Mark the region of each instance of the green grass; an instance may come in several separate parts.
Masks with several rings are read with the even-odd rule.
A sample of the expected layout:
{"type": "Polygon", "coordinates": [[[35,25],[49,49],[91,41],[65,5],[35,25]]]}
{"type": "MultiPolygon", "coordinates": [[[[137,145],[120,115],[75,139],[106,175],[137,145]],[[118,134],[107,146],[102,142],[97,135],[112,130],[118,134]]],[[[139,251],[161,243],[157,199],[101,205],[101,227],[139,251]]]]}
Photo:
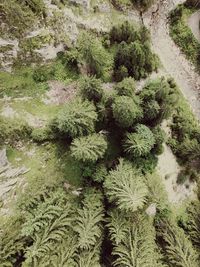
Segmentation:
{"type": "Polygon", "coordinates": [[[48,143],[44,145],[38,145],[34,143],[23,143],[23,146],[21,150],[11,147],[7,147],[7,155],[9,162],[11,162],[13,166],[17,167],[24,166],[27,168],[30,168],[30,171],[25,174],[26,181],[31,189],[32,185],[35,189],[40,190],[40,187],[51,186],[55,186],[65,181],[69,183],[74,186],[81,186],[82,183],[81,172],[79,164],[72,159],[69,152],[65,152],[63,155],[58,152],[58,145],[53,143],[48,143]]]}

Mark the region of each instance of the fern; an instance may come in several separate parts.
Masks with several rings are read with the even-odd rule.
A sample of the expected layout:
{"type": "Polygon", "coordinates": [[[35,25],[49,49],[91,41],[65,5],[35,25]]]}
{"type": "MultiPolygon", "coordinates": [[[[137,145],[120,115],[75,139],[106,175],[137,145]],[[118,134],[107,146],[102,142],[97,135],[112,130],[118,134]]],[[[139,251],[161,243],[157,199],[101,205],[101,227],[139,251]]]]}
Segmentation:
{"type": "Polygon", "coordinates": [[[142,208],[146,200],[147,192],[147,188],[142,178],[138,172],[130,164],[126,163],[121,159],[118,166],[117,166],[116,170],[111,171],[107,177],[104,183],[104,188],[105,186],[107,196],[109,197],[110,201],[115,201],[120,209],[127,211],[132,211],[133,212],[140,208],[142,208]]]}

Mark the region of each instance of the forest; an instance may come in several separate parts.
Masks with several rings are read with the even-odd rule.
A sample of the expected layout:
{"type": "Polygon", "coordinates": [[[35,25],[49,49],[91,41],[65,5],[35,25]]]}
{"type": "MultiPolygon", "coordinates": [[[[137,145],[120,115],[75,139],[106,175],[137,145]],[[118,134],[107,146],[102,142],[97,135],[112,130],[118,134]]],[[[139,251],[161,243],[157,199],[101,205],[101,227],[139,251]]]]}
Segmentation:
{"type": "MultiPolygon", "coordinates": [[[[178,80],[168,73],[153,44],[154,36],[145,21],[156,12],[162,12],[163,1],[155,0],[111,0],[107,1],[95,0],[88,1],[70,0],[2,0],[0,4],[0,202],[0,267],[168,267],[200,267],[200,130],[199,117],[200,99],[196,99],[199,105],[195,110],[191,105],[192,99],[187,99],[178,80]],[[174,163],[178,169],[171,173],[171,168],[174,163]],[[167,155],[167,151],[175,161],[173,163],[167,155]],[[174,199],[169,198],[174,193],[174,199]]],[[[182,4],[180,0],[168,13],[169,34],[172,41],[180,50],[199,76],[199,43],[186,23],[185,17],[199,11],[199,1],[189,0],[182,4]]],[[[176,65],[176,58],[171,64],[176,65]]]]}

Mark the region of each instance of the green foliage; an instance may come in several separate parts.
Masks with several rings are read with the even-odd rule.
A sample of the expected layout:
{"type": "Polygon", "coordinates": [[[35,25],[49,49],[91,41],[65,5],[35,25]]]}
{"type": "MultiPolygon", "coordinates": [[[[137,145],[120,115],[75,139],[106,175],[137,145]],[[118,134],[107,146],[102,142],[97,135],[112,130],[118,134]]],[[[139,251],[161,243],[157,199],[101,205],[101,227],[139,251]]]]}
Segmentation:
{"type": "MultiPolygon", "coordinates": [[[[2,0],[0,4],[0,10],[1,16],[0,21],[0,25],[2,25],[0,28],[0,32],[2,36],[6,34],[13,38],[13,36],[17,37],[18,38],[24,35],[29,28],[31,27],[34,22],[36,18],[33,12],[29,7],[25,5],[26,2],[22,0],[23,1],[9,0],[11,1],[3,0],[2,0]],[[15,25],[15,27],[12,26],[15,25]]],[[[29,3],[33,3],[35,2],[30,0],[29,3]]],[[[41,2],[43,1],[37,1],[39,2],[37,3],[41,2]]]]}
{"type": "Polygon", "coordinates": [[[103,95],[103,90],[102,85],[100,80],[95,78],[94,76],[90,77],[88,76],[86,76],[81,79],[79,87],[80,87],[80,92],[83,99],[86,99],[90,101],[94,101],[95,103],[100,101],[103,95]]]}
{"type": "Polygon", "coordinates": [[[27,138],[30,137],[32,130],[32,128],[26,123],[17,119],[13,120],[8,120],[4,118],[0,118],[0,143],[2,144],[6,141],[11,144],[15,142],[16,141],[29,139],[27,138]]]}
{"type": "Polygon", "coordinates": [[[20,257],[24,250],[25,245],[25,241],[21,235],[20,236],[21,227],[22,223],[21,216],[17,215],[12,216],[8,217],[8,219],[4,219],[3,216],[1,217],[0,228],[0,266],[13,266],[17,261],[20,257]]]}
{"type": "Polygon", "coordinates": [[[101,77],[106,80],[109,78],[109,73],[112,67],[112,58],[110,54],[106,51],[99,39],[87,33],[83,34],[82,34],[78,41],[78,48],[77,48],[80,54],[80,60],[86,63],[87,65],[87,70],[89,74],[98,76],[97,77],[97,78],[101,78],[101,77]]]}
{"type": "Polygon", "coordinates": [[[74,228],[78,235],[78,244],[81,250],[88,250],[95,246],[101,238],[102,234],[102,224],[104,215],[104,211],[103,202],[102,204],[103,197],[101,193],[97,191],[91,190],[85,194],[85,197],[82,203],[83,206],[77,211],[76,224],[74,228]]]}
{"type": "Polygon", "coordinates": [[[176,111],[173,116],[173,119],[171,127],[172,133],[172,138],[170,141],[171,148],[178,158],[180,158],[182,162],[186,162],[188,163],[192,160],[196,160],[198,161],[200,150],[200,127],[198,122],[194,116],[192,111],[188,105],[182,94],[178,91],[179,95],[179,101],[177,105],[176,111]]]}
{"type": "Polygon", "coordinates": [[[97,115],[95,110],[95,106],[91,103],[87,101],[82,101],[82,100],[78,98],[68,103],[67,103],[59,113],[57,116],[56,121],[57,127],[61,133],[66,134],[72,137],[75,137],[80,136],[94,132],[95,127],[95,123],[97,120],[97,115]]]}
{"type": "Polygon", "coordinates": [[[189,234],[192,241],[195,246],[195,247],[199,252],[200,248],[200,204],[197,200],[195,203],[191,203],[191,204],[188,209],[189,218],[188,223],[189,234]]]}
{"type": "Polygon", "coordinates": [[[128,76],[134,77],[137,80],[147,77],[148,74],[156,70],[158,66],[158,60],[155,54],[152,53],[150,45],[149,33],[145,27],[138,29],[133,25],[126,21],[126,22],[118,26],[113,27],[110,32],[110,37],[111,43],[117,42],[118,44],[116,53],[114,59],[114,70],[115,74],[114,75],[117,81],[120,81],[120,78],[124,78],[128,76]]]}
{"type": "Polygon", "coordinates": [[[197,67],[199,63],[199,57],[200,45],[198,41],[194,36],[191,30],[187,24],[187,19],[189,14],[190,15],[193,11],[189,9],[188,9],[182,5],[179,5],[176,9],[171,12],[170,19],[170,34],[175,43],[180,47],[182,51],[190,61],[194,63],[197,67]]]}
{"type": "Polygon", "coordinates": [[[34,141],[40,143],[51,140],[55,138],[54,134],[50,128],[51,127],[46,126],[45,128],[37,128],[33,129],[32,134],[31,132],[31,136],[33,140],[34,141]]]}
{"type": "Polygon", "coordinates": [[[166,191],[166,190],[160,176],[154,172],[154,173],[146,175],[146,184],[148,188],[149,196],[148,194],[149,199],[149,203],[156,203],[157,207],[159,210],[163,210],[167,208],[168,204],[168,197],[166,191]]]}
{"type": "Polygon", "coordinates": [[[149,154],[155,143],[155,139],[153,133],[147,126],[140,124],[136,126],[135,131],[134,133],[129,133],[127,134],[124,146],[125,147],[125,151],[134,157],[140,157],[149,154]]]}
{"type": "Polygon", "coordinates": [[[71,145],[71,151],[72,155],[76,160],[86,162],[95,162],[99,159],[103,158],[107,148],[107,143],[104,136],[101,134],[93,134],[91,135],[90,135],[74,139],[71,145]]]}
{"type": "Polygon", "coordinates": [[[126,96],[117,96],[114,101],[114,102],[112,106],[113,112],[113,116],[116,121],[120,126],[124,127],[128,127],[133,126],[133,124],[137,122],[142,116],[142,111],[140,107],[137,102],[138,102],[136,96],[134,100],[133,98],[126,96]]]}
{"type": "Polygon", "coordinates": [[[96,169],[92,177],[92,179],[96,182],[103,182],[108,174],[107,169],[104,164],[100,163],[96,165],[96,169]]]}
{"type": "Polygon", "coordinates": [[[114,201],[118,206],[122,210],[129,211],[133,212],[143,207],[146,200],[147,190],[146,186],[141,175],[139,174],[137,170],[132,167],[130,163],[126,163],[121,159],[115,170],[110,171],[109,175],[105,178],[104,186],[106,190],[106,194],[111,202],[114,201]]]}
{"type": "Polygon", "coordinates": [[[164,250],[166,254],[167,260],[168,263],[170,267],[195,267],[199,266],[198,261],[198,255],[192,246],[192,244],[189,240],[184,233],[184,231],[176,225],[175,224],[175,223],[168,220],[164,220],[166,221],[163,221],[160,229],[163,231],[162,235],[164,239],[165,243],[165,248],[164,250]]]}
{"type": "Polygon", "coordinates": [[[115,89],[116,90],[118,95],[121,96],[127,96],[131,97],[134,96],[135,88],[135,82],[133,78],[129,77],[124,79],[120,82],[116,84],[115,89]]]}
{"type": "Polygon", "coordinates": [[[149,7],[155,3],[155,0],[131,0],[136,7],[143,12],[147,11],[149,7]]]}
{"type": "Polygon", "coordinates": [[[163,77],[156,80],[150,81],[143,89],[140,93],[139,95],[142,101],[142,105],[144,110],[144,117],[148,122],[151,121],[153,122],[158,121],[158,122],[168,118],[172,113],[176,103],[177,99],[177,94],[167,81],[166,81],[163,77]]]}
{"type": "Polygon", "coordinates": [[[110,222],[108,225],[109,231],[114,244],[114,248],[112,253],[115,257],[114,261],[113,266],[125,266],[136,267],[140,266],[145,267],[154,267],[163,266],[160,260],[160,256],[157,250],[155,242],[155,230],[152,224],[151,220],[146,217],[139,215],[132,218],[131,217],[127,218],[127,216],[117,211],[112,213],[111,214],[110,222]],[[119,219],[119,223],[117,224],[118,219],[119,219]]]}
{"type": "Polygon", "coordinates": [[[22,231],[22,236],[32,239],[32,245],[27,249],[26,256],[25,254],[26,259],[25,263],[29,264],[32,266],[38,266],[42,261],[44,256],[54,250],[55,247],[68,235],[71,230],[74,210],[71,202],[70,204],[69,197],[62,190],[51,193],[43,200],[45,201],[39,203],[34,201],[26,210],[26,220],[23,226],[22,231]]]}

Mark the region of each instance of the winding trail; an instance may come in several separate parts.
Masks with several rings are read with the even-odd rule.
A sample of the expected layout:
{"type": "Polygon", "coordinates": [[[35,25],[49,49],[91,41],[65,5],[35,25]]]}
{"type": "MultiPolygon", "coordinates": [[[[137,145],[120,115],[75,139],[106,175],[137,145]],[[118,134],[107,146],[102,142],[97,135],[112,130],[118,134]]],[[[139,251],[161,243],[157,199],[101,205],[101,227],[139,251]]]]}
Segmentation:
{"type": "Polygon", "coordinates": [[[194,113],[200,122],[200,77],[195,70],[193,65],[189,62],[181,52],[179,48],[175,45],[169,34],[169,29],[168,18],[170,11],[178,5],[184,2],[184,0],[160,0],[157,4],[152,7],[143,17],[144,23],[146,27],[150,29],[151,35],[153,48],[155,52],[159,57],[166,73],[174,78],[177,84],[185,97],[188,101],[194,113]]]}

